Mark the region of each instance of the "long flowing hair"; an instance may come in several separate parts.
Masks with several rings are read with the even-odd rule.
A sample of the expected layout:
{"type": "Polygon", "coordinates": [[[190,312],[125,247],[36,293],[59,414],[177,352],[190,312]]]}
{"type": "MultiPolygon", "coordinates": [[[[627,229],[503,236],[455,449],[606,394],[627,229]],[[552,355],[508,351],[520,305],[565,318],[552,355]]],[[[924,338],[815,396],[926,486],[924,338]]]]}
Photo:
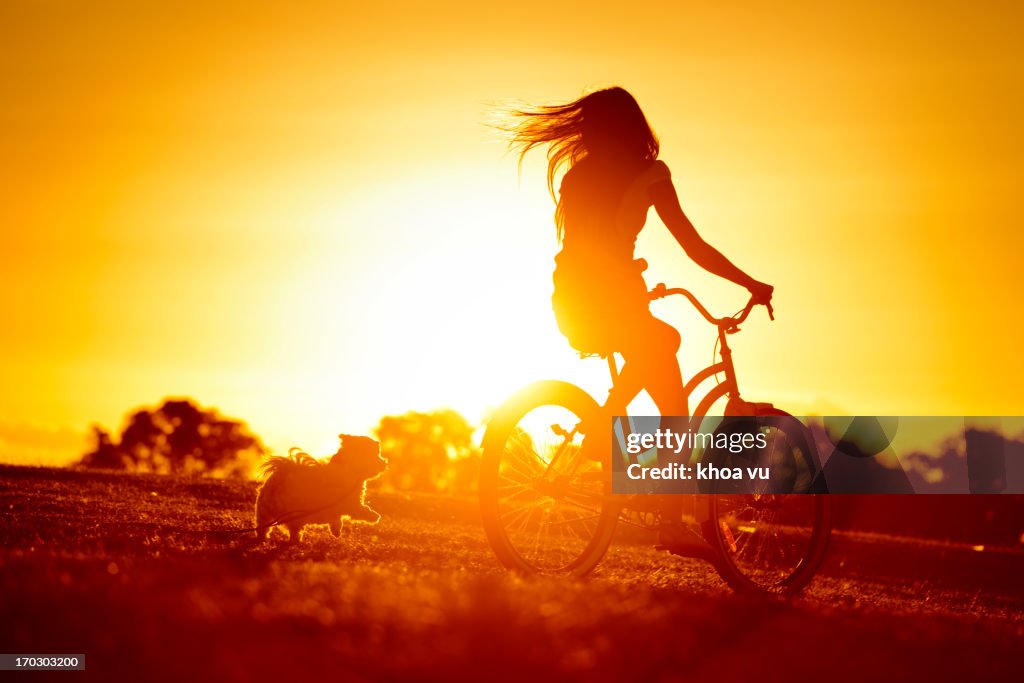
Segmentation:
{"type": "Polygon", "coordinates": [[[549,192],[557,204],[555,219],[559,242],[564,232],[564,205],[555,192],[555,179],[563,169],[567,171],[588,156],[610,158],[614,160],[655,160],[659,152],[659,141],[638,104],[630,93],[621,87],[611,87],[592,92],[566,104],[529,107],[508,111],[511,121],[498,127],[510,134],[509,147],[518,153],[520,168],[524,157],[533,149],[547,145],[547,183],[549,192]]]}

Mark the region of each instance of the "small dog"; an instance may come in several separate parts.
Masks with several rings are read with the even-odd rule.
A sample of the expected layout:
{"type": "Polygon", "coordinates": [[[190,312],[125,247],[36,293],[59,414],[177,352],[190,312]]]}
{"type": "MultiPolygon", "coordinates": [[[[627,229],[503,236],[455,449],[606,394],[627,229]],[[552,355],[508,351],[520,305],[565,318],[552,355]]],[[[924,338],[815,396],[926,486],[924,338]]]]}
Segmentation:
{"type": "Polygon", "coordinates": [[[256,533],[258,542],[266,539],[270,524],[279,523],[289,529],[289,543],[298,542],[303,527],[308,524],[328,524],[333,535],[340,537],[343,517],[375,525],[381,516],[364,503],[366,482],[381,475],[387,467],[387,461],[380,456],[378,442],[368,437],[360,436],[340,435],[341,446],[327,465],[296,449],[291,450],[288,457],[279,456],[271,457],[261,468],[262,475],[269,476],[260,489],[256,503],[256,533]]]}

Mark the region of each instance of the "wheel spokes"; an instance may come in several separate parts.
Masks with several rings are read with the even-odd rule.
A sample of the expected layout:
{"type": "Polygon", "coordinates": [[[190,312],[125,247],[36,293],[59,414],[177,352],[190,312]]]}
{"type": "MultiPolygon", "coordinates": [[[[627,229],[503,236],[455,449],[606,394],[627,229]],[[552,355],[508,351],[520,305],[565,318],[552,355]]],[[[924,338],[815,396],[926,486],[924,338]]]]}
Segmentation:
{"type": "Polygon", "coordinates": [[[600,464],[586,459],[582,454],[582,436],[578,429],[580,418],[564,408],[545,406],[523,416],[507,437],[498,469],[495,491],[498,507],[498,518],[511,545],[527,562],[542,569],[554,571],[566,566],[580,556],[595,534],[602,515],[603,494],[600,464]]]}

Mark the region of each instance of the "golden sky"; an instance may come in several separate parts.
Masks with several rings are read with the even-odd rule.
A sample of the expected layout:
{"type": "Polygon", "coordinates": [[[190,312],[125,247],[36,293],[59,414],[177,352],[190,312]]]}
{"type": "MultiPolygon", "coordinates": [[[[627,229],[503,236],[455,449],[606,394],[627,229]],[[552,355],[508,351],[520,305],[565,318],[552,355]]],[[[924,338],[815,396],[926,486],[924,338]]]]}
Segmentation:
{"type": "MultiPolygon", "coordinates": [[[[684,207],[704,237],[755,277],[776,284],[776,323],[758,312],[734,343],[744,395],[800,411],[888,414],[1019,414],[1024,370],[1020,300],[1022,140],[1020,10],[1012,3],[862,3],[842,9],[826,3],[675,3],[638,5],[607,3],[320,2],[81,3],[14,0],[0,5],[0,187],[3,193],[0,253],[0,461],[61,463],[80,454],[91,422],[118,429],[127,410],[182,394],[247,421],[274,449],[334,450],[336,433],[368,431],[383,414],[452,405],[474,420],[527,380],[556,377],[579,381],[602,398],[608,382],[600,361],[578,361],[556,330],[549,306],[554,234],[540,155],[521,174],[486,122],[495,103],[565,101],[595,87],[620,84],[634,93],[658,133],[684,207]]],[[[637,250],[652,264],[647,281],[689,286],[721,314],[742,306],[744,293],[690,265],[652,213],[637,250]]],[[[655,310],[683,328],[683,372],[690,375],[710,359],[712,338],[698,318],[679,303],[658,303],[655,310]]]]}

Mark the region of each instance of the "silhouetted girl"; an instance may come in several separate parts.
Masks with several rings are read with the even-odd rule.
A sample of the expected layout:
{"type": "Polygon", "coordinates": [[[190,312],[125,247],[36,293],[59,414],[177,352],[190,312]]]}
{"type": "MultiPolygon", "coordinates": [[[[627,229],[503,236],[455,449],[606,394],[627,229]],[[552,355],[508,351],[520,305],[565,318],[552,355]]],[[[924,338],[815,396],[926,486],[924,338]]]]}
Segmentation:
{"type": "Polygon", "coordinates": [[[626,362],[605,407],[605,416],[624,415],[626,405],[643,389],[647,390],[663,416],[681,416],[689,414],[677,355],[681,337],[673,327],[650,314],[647,287],[642,276],[646,261],[634,259],[634,245],[651,205],[689,257],[701,267],[748,289],[758,303],[769,303],[774,288],[747,275],[701,238],[680,206],[667,165],[658,159],[659,142],[634,98],[620,86],[596,91],[569,103],[514,112],[511,145],[519,151],[521,160],[534,147],[548,145],[548,185],[553,197],[556,174],[565,169],[557,197],[555,220],[561,249],[555,258],[553,306],[558,326],[574,348],[585,353],[620,353],[626,362]]]}

